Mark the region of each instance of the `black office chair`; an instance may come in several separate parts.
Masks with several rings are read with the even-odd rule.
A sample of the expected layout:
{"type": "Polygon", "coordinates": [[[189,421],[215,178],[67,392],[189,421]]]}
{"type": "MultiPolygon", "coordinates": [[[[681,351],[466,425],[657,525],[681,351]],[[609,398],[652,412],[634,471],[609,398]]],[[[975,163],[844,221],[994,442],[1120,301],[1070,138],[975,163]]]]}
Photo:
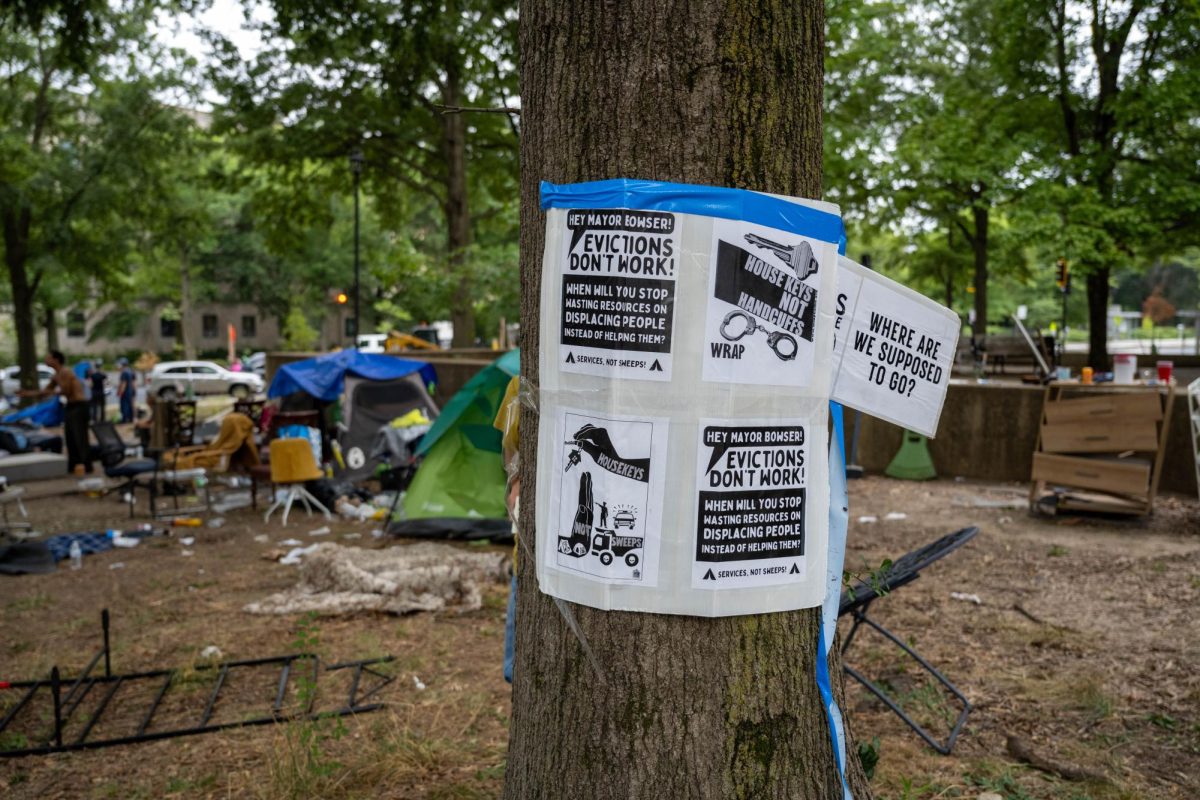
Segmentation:
{"type": "Polygon", "coordinates": [[[843,668],[846,674],[860,683],[882,701],[927,743],[942,755],[949,755],[972,707],[965,695],[939,671],[896,635],[868,615],[869,608],[876,600],[917,579],[921,571],[960,547],[974,537],[980,530],[973,526],[957,531],[904,555],[866,581],[860,580],[841,594],[839,616],[850,614],[854,621],[845,638],[841,650],[844,660],[860,626],[864,624],[880,633],[909,656],[958,700],[961,706],[945,742],[936,741],[931,734],[904,711],[898,702],[883,689],[843,661],[843,668]]]}
{"type": "MultiPolygon", "coordinates": [[[[117,488],[123,495],[127,492],[132,496],[138,486],[148,489],[152,509],[154,490],[153,481],[149,487],[138,482],[137,478],[148,473],[156,473],[158,466],[154,459],[146,458],[126,459],[127,446],[111,422],[94,423],[92,429],[97,441],[100,459],[106,476],[125,481],[117,488]]],[[[135,502],[129,502],[130,516],[133,517],[135,502]]]]}

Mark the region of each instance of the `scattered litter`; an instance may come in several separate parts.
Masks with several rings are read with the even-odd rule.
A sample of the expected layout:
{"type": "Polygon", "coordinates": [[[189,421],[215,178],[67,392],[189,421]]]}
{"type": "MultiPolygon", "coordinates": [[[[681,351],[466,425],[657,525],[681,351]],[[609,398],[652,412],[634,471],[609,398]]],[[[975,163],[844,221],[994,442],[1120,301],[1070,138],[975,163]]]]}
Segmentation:
{"type": "Polygon", "coordinates": [[[903,520],[907,518],[907,514],[903,512],[888,512],[884,517],[884,521],[896,521],[903,520]]]}
{"type": "Polygon", "coordinates": [[[1003,516],[998,519],[998,524],[1007,524],[1012,523],[1013,519],[1011,516],[1003,516]]]}
{"type": "Polygon", "coordinates": [[[219,647],[212,645],[208,645],[200,652],[200,658],[206,660],[219,660],[223,654],[219,647]]]}
{"type": "Polygon", "coordinates": [[[999,794],[991,791],[982,793],[978,796],[977,800],[1004,800],[1004,798],[999,794]]]}
{"type": "MultiPolygon", "coordinates": [[[[468,552],[445,544],[425,543],[374,550],[321,542],[300,550],[304,557],[297,586],[244,607],[250,613],[292,614],[312,611],[329,615],[368,611],[382,611],[399,614],[421,611],[473,611],[482,607],[482,583],[506,581],[505,554],[492,552],[468,552]]],[[[293,551],[280,563],[297,563],[287,561],[298,551],[293,551]]]]}
{"type": "Polygon", "coordinates": [[[418,691],[423,691],[427,688],[425,683],[422,682],[418,676],[414,674],[413,676],[413,680],[415,687],[418,691]]]}
{"type": "Polygon", "coordinates": [[[868,524],[877,522],[877,517],[873,515],[866,515],[858,517],[857,522],[861,524],[868,524]]]}
{"type": "Polygon", "coordinates": [[[122,535],[121,531],[112,531],[110,536],[113,546],[119,548],[132,548],[137,546],[141,542],[140,538],[136,538],[122,535]]]}
{"type": "Polygon", "coordinates": [[[301,546],[303,543],[299,540],[293,538],[289,538],[279,542],[280,545],[288,547],[292,547],[301,546]]]}
{"type": "Polygon", "coordinates": [[[323,526],[319,528],[311,531],[307,534],[310,536],[318,536],[327,535],[331,533],[331,529],[327,526],[323,526]]]}
{"type": "Polygon", "coordinates": [[[172,520],[171,525],[178,527],[199,527],[204,523],[199,517],[177,517],[172,520]]]}
{"type": "Polygon", "coordinates": [[[376,539],[383,538],[386,532],[382,529],[374,529],[371,533],[372,537],[376,539]]]}
{"type": "Polygon", "coordinates": [[[317,544],[313,544],[306,547],[294,547],[285,555],[279,559],[279,564],[290,565],[298,565],[302,563],[302,559],[314,552],[321,545],[317,544]]]}
{"type": "Polygon", "coordinates": [[[348,534],[343,534],[342,538],[345,540],[350,540],[362,538],[360,533],[346,533],[348,534]]]}
{"type": "Polygon", "coordinates": [[[269,536],[265,534],[254,535],[253,540],[258,543],[265,543],[269,542],[269,536]]]}
{"type": "Polygon", "coordinates": [[[976,594],[970,594],[959,592],[951,592],[950,597],[955,600],[963,601],[972,603],[976,605],[982,605],[982,599],[976,594]]]}
{"type": "Polygon", "coordinates": [[[124,562],[114,562],[108,566],[110,570],[122,569],[126,566],[124,562]]]}
{"type": "Polygon", "coordinates": [[[208,527],[213,529],[222,527],[225,523],[225,519],[219,516],[210,519],[207,523],[208,527]]]}
{"type": "Polygon", "coordinates": [[[181,551],[181,556],[188,557],[194,556],[194,552],[186,549],[181,551]]]}
{"type": "Polygon", "coordinates": [[[191,547],[195,542],[195,537],[182,537],[180,540],[181,545],[185,547],[191,547]]]}

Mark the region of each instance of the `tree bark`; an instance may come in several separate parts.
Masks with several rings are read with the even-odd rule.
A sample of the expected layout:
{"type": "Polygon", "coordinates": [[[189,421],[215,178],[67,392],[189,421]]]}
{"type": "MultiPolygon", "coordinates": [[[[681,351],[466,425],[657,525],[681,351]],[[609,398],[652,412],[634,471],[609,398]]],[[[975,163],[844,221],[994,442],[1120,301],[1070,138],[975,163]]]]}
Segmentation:
{"type": "Polygon", "coordinates": [[[1110,270],[1106,267],[1088,273],[1086,281],[1089,327],[1089,349],[1088,364],[1096,371],[1106,371],[1110,369],[1109,356],[1107,348],[1107,311],[1109,304],[1109,284],[1110,270]]]}
{"type": "Polygon", "coordinates": [[[195,346],[191,334],[193,317],[190,268],[190,258],[187,248],[182,248],[180,256],[180,298],[179,317],[176,340],[185,360],[196,360],[195,346]]]}
{"type": "Polygon", "coordinates": [[[20,387],[25,390],[38,388],[37,371],[36,330],[33,310],[37,287],[31,282],[28,270],[29,238],[31,223],[31,213],[29,208],[6,208],[3,213],[3,230],[5,246],[5,263],[9,276],[13,307],[14,325],[17,342],[17,362],[20,367],[20,387]]]}
{"type": "Polygon", "coordinates": [[[55,309],[49,306],[44,308],[44,323],[46,334],[47,350],[59,350],[59,334],[55,309]]]}
{"type": "MultiPolygon", "coordinates": [[[[440,118],[443,136],[443,147],[446,164],[446,190],[445,213],[447,224],[448,265],[451,273],[457,280],[451,300],[451,314],[454,331],[452,344],[456,347],[468,347],[474,344],[476,333],[473,290],[469,272],[470,218],[466,162],[466,119],[463,113],[443,113],[440,118]]],[[[458,64],[448,64],[446,71],[443,99],[447,107],[461,106],[461,76],[458,64]]]]}
{"type": "MultiPolygon", "coordinates": [[[[596,671],[554,603],[537,589],[531,534],[521,540],[514,695],[504,796],[509,800],[541,798],[842,798],[830,737],[815,679],[820,609],[716,619],[610,612],[568,605],[601,670],[596,671]]],[[[700,0],[685,6],[642,0],[614,3],[529,0],[521,8],[521,263],[523,376],[538,382],[539,302],[545,219],[539,209],[538,183],[628,177],[722,185],[811,197],[820,196],[824,5],[820,0],[756,0],[740,3],[700,0]]],[[[521,418],[522,532],[534,530],[535,466],[538,453],[536,413],[526,407],[521,418]]],[[[856,799],[871,797],[856,757],[849,766],[856,799]]],[[[837,676],[841,661],[834,655],[829,669],[837,676]]]]}
{"type": "Polygon", "coordinates": [[[974,260],[974,304],[976,321],[973,329],[983,336],[987,335],[988,311],[988,252],[989,212],[986,207],[973,206],[972,210],[974,234],[971,238],[974,260]]]}

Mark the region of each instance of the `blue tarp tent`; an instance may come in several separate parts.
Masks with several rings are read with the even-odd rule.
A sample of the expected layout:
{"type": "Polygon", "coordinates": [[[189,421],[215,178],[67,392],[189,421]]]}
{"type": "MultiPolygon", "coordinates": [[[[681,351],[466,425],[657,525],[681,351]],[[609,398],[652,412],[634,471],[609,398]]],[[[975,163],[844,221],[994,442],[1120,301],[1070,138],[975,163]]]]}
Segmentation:
{"type": "Polygon", "coordinates": [[[337,352],[284,365],[274,374],[267,396],[274,398],[303,393],[322,403],[341,402],[341,423],[337,437],[344,454],[345,466],[340,476],[356,481],[372,474],[375,466],[370,456],[376,436],[380,428],[414,410],[420,410],[431,419],[436,419],[440,410],[430,396],[437,379],[434,367],[426,362],[399,358],[390,355],[362,353],[355,349],[337,352]]]}
{"type": "Polygon", "coordinates": [[[6,415],[0,418],[0,422],[7,424],[27,420],[43,427],[53,427],[63,424],[63,408],[59,398],[55,396],[44,401],[15,412],[6,415]]]}
{"type": "Polygon", "coordinates": [[[428,387],[436,383],[436,373],[432,365],[425,362],[399,358],[387,355],[364,353],[352,349],[348,349],[284,365],[275,374],[268,390],[268,397],[275,398],[298,392],[304,392],[319,400],[332,403],[344,393],[346,373],[372,381],[388,381],[404,377],[416,372],[420,373],[423,384],[428,387]]]}

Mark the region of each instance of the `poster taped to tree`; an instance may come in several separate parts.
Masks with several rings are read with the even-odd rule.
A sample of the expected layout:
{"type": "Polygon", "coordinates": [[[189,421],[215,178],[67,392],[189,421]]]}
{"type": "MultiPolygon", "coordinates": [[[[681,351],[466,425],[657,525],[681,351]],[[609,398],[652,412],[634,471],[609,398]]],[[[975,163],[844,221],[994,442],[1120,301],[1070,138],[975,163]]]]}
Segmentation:
{"type": "Polygon", "coordinates": [[[837,257],[842,228],[836,206],[733,189],[629,180],[614,180],[563,186],[542,184],[542,204],[547,213],[542,275],[536,523],[538,586],[551,596],[601,609],[712,616],[771,612],[818,606],[824,600],[828,529],[828,403],[832,383],[837,257]]]}
{"type": "Polygon", "coordinates": [[[702,420],[700,426],[697,466],[696,531],[692,587],[711,590],[803,582],[806,577],[805,545],[807,424],[801,420],[702,420]]]}
{"type": "Polygon", "coordinates": [[[604,582],[629,582],[650,587],[656,583],[668,425],[664,419],[595,414],[560,408],[555,443],[555,472],[560,478],[550,504],[559,511],[553,517],[556,537],[554,548],[546,551],[546,557],[558,568],[604,582]]]}
{"type": "Polygon", "coordinates": [[[569,210],[565,222],[569,235],[563,237],[560,343],[563,347],[561,370],[596,375],[666,381],[671,378],[673,321],[679,248],[678,215],[654,211],[594,208],[569,210]]]}

